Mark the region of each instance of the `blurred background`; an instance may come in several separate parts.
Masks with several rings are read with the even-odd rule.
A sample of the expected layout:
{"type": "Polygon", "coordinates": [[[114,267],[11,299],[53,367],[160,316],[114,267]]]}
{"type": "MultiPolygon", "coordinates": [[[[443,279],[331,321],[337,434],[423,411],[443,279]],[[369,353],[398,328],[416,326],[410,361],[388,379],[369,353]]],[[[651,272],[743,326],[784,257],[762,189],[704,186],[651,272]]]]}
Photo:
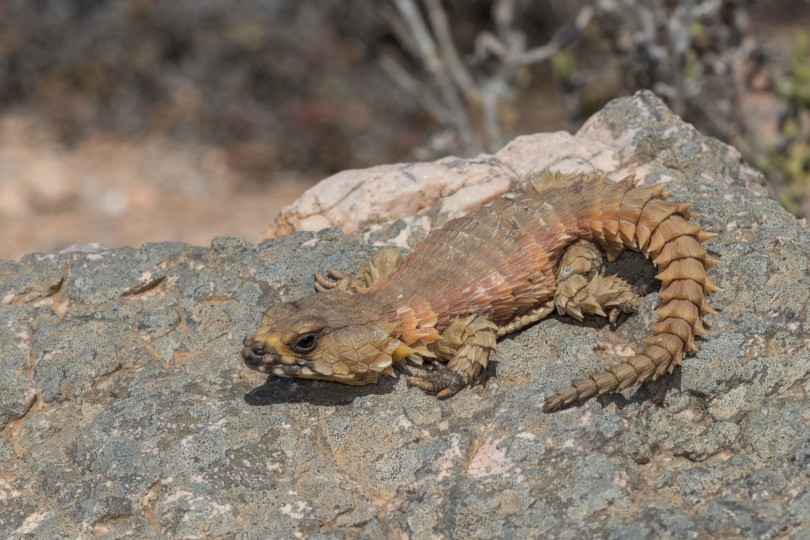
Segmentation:
{"type": "Polygon", "coordinates": [[[230,0],[0,0],[0,259],[17,259],[28,252],[53,252],[77,243],[101,243],[110,247],[173,239],[206,246],[214,235],[232,235],[255,241],[277,212],[315,182],[337,171],[393,162],[434,159],[451,154],[466,156],[495,151],[518,134],[576,128],[609,100],[648,87],[697,128],[738,147],[745,159],[765,172],[772,192],[793,214],[806,218],[810,209],[810,0],[230,0]]]}

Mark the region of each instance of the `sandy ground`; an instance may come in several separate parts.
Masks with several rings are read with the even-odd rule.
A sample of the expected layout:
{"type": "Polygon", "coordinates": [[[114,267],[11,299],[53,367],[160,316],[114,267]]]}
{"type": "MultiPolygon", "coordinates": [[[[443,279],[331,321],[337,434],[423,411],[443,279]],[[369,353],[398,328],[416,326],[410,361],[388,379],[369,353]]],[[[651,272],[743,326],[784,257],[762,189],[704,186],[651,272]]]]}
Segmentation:
{"type": "Polygon", "coordinates": [[[281,208],[292,201],[317,180],[282,174],[263,185],[245,178],[231,167],[221,150],[213,147],[185,146],[157,137],[136,141],[123,140],[109,136],[97,136],[70,150],[59,144],[46,127],[28,118],[12,115],[0,119],[0,259],[17,260],[26,253],[58,251],[74,244],[97,243],[112,247],[170,240],[206,246],[214,236],[227,235],[256,241],[281,208]]]}

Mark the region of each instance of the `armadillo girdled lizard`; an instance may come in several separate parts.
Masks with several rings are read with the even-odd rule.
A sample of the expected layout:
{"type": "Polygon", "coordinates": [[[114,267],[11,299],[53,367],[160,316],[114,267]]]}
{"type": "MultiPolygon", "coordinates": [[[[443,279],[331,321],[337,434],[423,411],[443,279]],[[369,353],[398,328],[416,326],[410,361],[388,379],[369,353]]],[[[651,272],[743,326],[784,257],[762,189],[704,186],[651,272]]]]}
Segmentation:
{"type": "Polygon", "coordinates": [[[717,262],[700,245],[714,235],[689,222],[689,203],[667,201],[663,186],[637,187],[633,177],[611,184],[601,175],[578,175],[563,179],[565,187],[505,196],[430,233],[403,261],[395,249],[384,249],[361,266],[361,272],[351,277],[330,270],[331,279],[316,274],[318,294],[293,302],[274,304],[266,313],[255,336],[246,338],[242,356],[248,367],[277,376],[319,379],[352,384],[376,383],[380,374],[394,375],[393,366],[402,366],[407,359],[437,361],[436,369],[417,372],[407,383],[446,399],[476,379],[496,347],[497,338],[538,321],[555,310],[581,321],[585,314],[605,316],[614,321],[618,311],[634,312],[641,300],[618,276],[604,276],[602,257],[613,260],[625,249],[641,252],[654,261],[661,284],[657,321],[642,350],[601,372],[578,379],[546,400],[543,410],[550,412],[578,400],[621,390],[673,370],[687,353],[696,352],[695,336],[705,333],[701,316],[712,312],[705,295],[718,289],[706,271],[717,262]]]}

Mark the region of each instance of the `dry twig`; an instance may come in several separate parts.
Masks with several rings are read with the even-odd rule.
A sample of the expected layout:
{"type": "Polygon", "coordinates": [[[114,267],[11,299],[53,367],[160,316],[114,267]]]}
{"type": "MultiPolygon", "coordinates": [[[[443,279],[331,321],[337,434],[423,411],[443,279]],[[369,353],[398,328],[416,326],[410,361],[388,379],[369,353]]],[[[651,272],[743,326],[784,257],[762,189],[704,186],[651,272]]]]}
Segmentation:
{"type": "Polygon", "coordinates": [[[526,50],[527,37],[517,28],[515,21],[516,12],[514,0],[496,0],[491,11],[497,35],[482,30],[475,40],[474,53],[465,60],[453,40],[451,24],[441,0],[423,0],[421,11],[415,0],[389,0],[395,9],[381,11],[402,47],[415,59],[430,76],[430,80],[421,80],[409,75],[389,56],[382,61],[382,67],[400,87],[416,97],[428,113],[446,129],[452,129],[456,134],[458,147],[451,150],[468,156],[482,151],[495,152],[503,143],[503,129],[498,111],[514,99],[516,79],[519,71],[529,65],[547,61],[559,50],[573,42],[581,29],[588,24],[593,14],[591,6],[585,6],[572,24],[564,31],[560,32],[545,45],[526,50]],[[495,59],[498,64],[487,73],[483,68],[484,60],[495,59]]]}

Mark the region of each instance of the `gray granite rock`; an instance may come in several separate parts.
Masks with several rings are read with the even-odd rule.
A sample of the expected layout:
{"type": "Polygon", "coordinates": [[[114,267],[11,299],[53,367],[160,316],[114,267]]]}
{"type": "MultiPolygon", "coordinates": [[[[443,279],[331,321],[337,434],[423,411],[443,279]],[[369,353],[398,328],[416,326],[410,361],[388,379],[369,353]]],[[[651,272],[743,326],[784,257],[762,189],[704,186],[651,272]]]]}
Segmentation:
{"type": "MultiPolygon", "coordinates": [[[[680,122],[649,92],[609,103],[576,137],[592,137],[621,157],[616,168],[640,168],[651,181],[670,181],[675,198],[693,200],[701,226],[721,234],[707,245],[724,262],[710,271],[723,290],[710,298],[719,311],[700,351],[671,376],[551,415],[542,414],[543,397],[575,376],[609,363],[610,354],[648,334],[657,297],[651,292],[640,311],[614,330],[595,318],[581,324],[556,316],[502,340],[485,382],[442,402],[406,386],[403,377],[364,387],[270,378],[245,369],[239,359],[242,338],[253,331],[269,304],[310,294],[313,271],[330,266],[349,271],[373,250],[338,231],[300,232],[257,245],[221,237],[205,248],[168,243],[144,245],[141,249],[79,250],[0,264],[0,538],[142,538],[159,537],[290,538],[455,538],[534,537],[563,538],[757,537],[806,538],[810,535],[810,269],[810,231],[769,198],[757,175],[733,150],[680,122]]],[[[653,272],[643,257],[626,256],[614,268],[644,289],[655,290],[653,272]]],[[[529,136],[513,143],[515,151],[533,142],[529,136]]]]}

